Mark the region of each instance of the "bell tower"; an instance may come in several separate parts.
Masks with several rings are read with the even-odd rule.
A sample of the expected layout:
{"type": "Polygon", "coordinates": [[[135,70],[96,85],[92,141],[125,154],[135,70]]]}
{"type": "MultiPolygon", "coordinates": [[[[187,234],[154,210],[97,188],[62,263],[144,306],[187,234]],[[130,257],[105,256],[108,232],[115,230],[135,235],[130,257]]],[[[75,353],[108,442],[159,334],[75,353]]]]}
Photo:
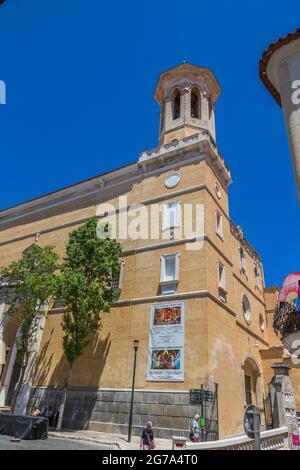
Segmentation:
{"type": "Polygon", "coordinates": [[[208,69],[186,63],[184,63],[161,74],[155,92],[155,98],[160,107],[160,121],[159,144],[162,145],[167,144],[175,140],[181,140],[188,136],[199,133],[205,130],[216,140],[214,107],[221,90],[219,85],[213,73],[208,69]]]}

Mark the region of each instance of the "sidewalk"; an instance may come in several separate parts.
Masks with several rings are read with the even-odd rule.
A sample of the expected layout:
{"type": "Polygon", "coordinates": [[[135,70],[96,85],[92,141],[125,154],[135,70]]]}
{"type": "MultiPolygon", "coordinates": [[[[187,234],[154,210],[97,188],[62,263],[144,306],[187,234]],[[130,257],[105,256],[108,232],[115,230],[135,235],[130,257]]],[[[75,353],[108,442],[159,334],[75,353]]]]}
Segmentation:
{"type": "MultiPolygon", "coordinates": [[[[131,443],[127,443],[127,436],[118,434],[113,434],[100,432],[90,431],[63,431],[59,432],[53,431],[49,431],[48,436],[54,438],[61,438],[92,442],[100,444],[112,446],[112,450],[139,450],[140,441],[139,437],[132,436],[131,443]]],[[[155,439],[156,447],[157,450],[172,450],[172,443],[171,439],[155,439]]]]}

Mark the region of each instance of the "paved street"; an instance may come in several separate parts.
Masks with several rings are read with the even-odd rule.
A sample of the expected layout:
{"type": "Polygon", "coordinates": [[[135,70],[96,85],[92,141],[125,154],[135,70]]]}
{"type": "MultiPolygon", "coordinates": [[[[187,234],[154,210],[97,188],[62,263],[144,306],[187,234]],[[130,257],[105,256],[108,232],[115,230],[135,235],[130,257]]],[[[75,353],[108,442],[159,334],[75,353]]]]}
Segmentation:
{"type": "Polygon", "coordinates": [[[54,438],[50,438],[43,440],[12,442],[10,441],[12,437],[10,436],[0,436],[0,451],[3,450],[111,450],[113,446],[106,446],[102,444],[98,444],[93,442],[89,442],[77,441],[69,439],[54,438]]]}

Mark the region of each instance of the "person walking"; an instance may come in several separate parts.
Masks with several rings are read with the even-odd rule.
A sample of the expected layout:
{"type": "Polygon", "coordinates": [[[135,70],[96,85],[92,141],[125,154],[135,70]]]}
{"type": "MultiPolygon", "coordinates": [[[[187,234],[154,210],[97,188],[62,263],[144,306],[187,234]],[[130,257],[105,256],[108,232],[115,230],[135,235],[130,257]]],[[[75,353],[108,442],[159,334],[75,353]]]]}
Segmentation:
{"type": "Polygon", "coordinates": [[[200,419],[200,415],[198,414],[196,414],[191,424],[191,429],[190,440],[192,440],[194,442],[199,442],[201,433],[199,421],[200,419]]]}
{"type": "Polygon", "coordinates": [[[140,449],[147,450],[154,450],[156,446],[155,447],[154,435],[152,427],[152,423],[153,422],[149,421],[147,423],[147,427],[143,429],[141,436],[140,447],[140,449]]]}
{"type": "Polygon", "coordinates": [[[52,427],[53,425],[53,419],[54,417],[52,407],[49,407],[48,410],[47,415],[49,422],[49,427],[52,427]]]}

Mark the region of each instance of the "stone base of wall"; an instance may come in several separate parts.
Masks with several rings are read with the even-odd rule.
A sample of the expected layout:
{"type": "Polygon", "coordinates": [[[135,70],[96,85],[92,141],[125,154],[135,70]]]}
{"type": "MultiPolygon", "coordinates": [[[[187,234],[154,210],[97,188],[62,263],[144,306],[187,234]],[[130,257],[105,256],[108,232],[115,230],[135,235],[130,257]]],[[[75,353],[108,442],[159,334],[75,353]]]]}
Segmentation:
{"type": "MultiPolygon", "coordinates": [[[[68,392],[63,423],[64,429],[85,429],[113,433],[127,434],[131,394],[131,391],[79,389],[70,389],[68,392]]],[[[199,412],[199,407],[189,405],[189,392],[137,391],[135,394],[133,424],[133,435],[140,435],[141,431],[146,425],[147,421],[151,420],[155,429],[155,435],[159,438],[169,438],[173,435],[189,436],[191,421],[195,414],[199,412]]],[[[54,413],[58,409],[62,395],[62,389],[37,387],[32,390],[28,411],[30,414],[34,406],[41,408],[51,406],[54,413]]]]}

